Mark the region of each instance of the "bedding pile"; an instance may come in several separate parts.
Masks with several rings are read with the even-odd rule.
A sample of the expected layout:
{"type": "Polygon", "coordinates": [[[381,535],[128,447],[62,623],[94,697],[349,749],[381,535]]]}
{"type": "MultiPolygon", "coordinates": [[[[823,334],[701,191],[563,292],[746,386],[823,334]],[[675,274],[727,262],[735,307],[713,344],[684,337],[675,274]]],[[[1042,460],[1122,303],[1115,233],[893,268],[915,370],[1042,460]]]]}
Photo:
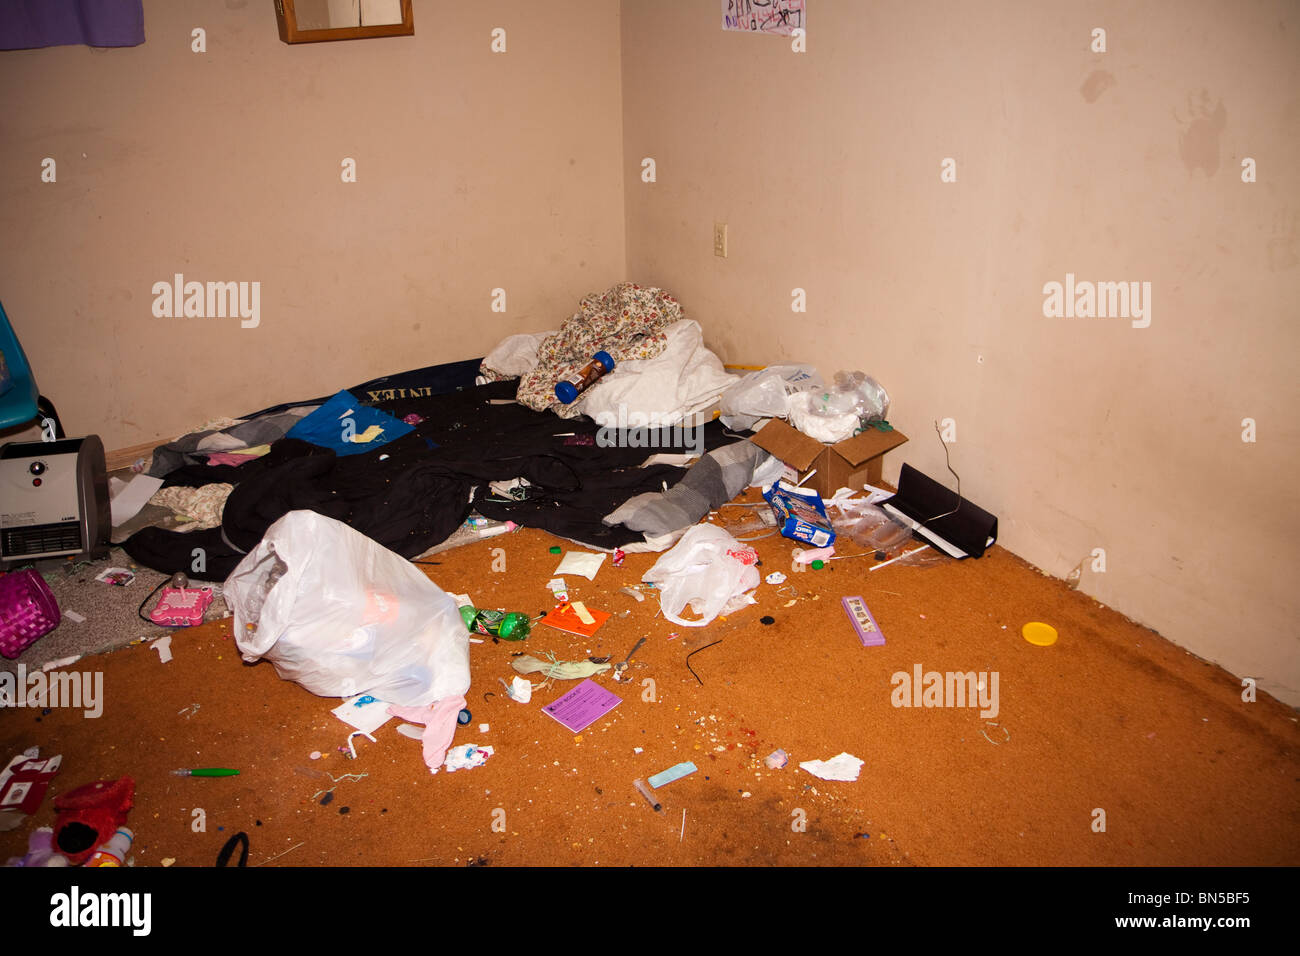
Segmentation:
{"type": "Polygon", "coordinates": [[[702,330],[666,291],[625,282],[581,299],[579,310],[555,333],[510,336],[481,361],[458,362],[376,379],[328,397],[266,409],[227,425],[188,435],[156,450],[150,474],[165,481],[155,500],[183,513],[189,525],[182,531],[150,526],[131,535],[122,545],[137,562],[168,574],[180,571],[204,580],[224,580],[278,519],[292,511],[308,510],[340,521],[406,558],[415,557],[449,538],[471,514],[545,530],[596,549],[664,547],[658,539],[683,529],[743,487],[762,453],[749,444],[725,456],[707,456],[688,473],[681,455],[659,463],[650,460],[657,448],[691,449],[697,456],[744,439],[718,422],[696,423],[737,380],[704,345],[702,330]],[[555,400],[554,383],[585,366],[599,349],[611,353],[617,366],[570,406],[555,400]]]}
{"type": "MultiPolygon", "coordinates": [[[[498,382],[439,395],[411,395],[412,389],[389,390],[395,397],[374,402],[373,407],[398,419],[419,419],[410,432],[364,454],[341,456],[333,450],[288,436],[271,443],[269,453],[238,465],[192,464],[168,472],[163,487],[201,488],[216,483],[233,484],[217,527],[180,532],[151,527],[140,530],[122,544],[136,562],[166,573],[182,571],[204,581],[227,578],[244,554],[254,549],[272,523],[290,511],[307,509],[341,521],[403,556],[413,558],[449,537],[473,510],[486,517],[542,529],[604,551],[645,541],[641,532],[623,525],[609,526],[601,520],[633,496],[674,486],[687,471],[670,463],[642,467],[649,450],[617,441],[604,446],[596,441],[600,426],[586,417],[566,420],[515,403],[515,382],[498,382]],[[490,483],[525,478],[521,497],[496,495],[490,483]],[[194,549],[203,551],[203,569],[194,567],[194,549]]],[[[706,450],[739,440],[714,421],[700,429],[701,445],[706,450]]]]}
{"type": "Polygon", "coordinates": [[[625,362],[606,375],[581,396],[581,410],[600,424],[620,428],[646,426],[670,427],[682,422],[689,424],[701,413],[714,407],[717,398],[740,378],[726,372],[720,360],[704,346],[702,328],[694,321],[684,319],[673,324],[665,331],[665,349],[655,358],[625,362]]]}
{"type": "Polygon", "coordinates": [[[221,429],[202,429],[155,449],[148,473],[155,477],[164,477],[178,467],[203,463],[213,456],[240,452],[263,445],[283,437],[305,417],[316,409],[318,403],[294,407],[249,419],[239,420],[221,429]]]}
{"type": "Polygon", "coordinates": [[[582,402],[565,406],[556,399],[554,388],[557,382],[575,375],[590,362],[597,351],[606,351],[614,360],[617,366],[628,361],[653,358],[662,352],[667,343],[666,328],[682,318],[682,309],[674,298],[662,289],[643,287],[623,281],[603,293],[586,295],[580,302],[579,311],[564,323],[559,331],[543,340],[537,351],[537,365],[520,377],[518,395],[519,403],[539,411],[550,409],[565,419],[582,414],[582,402]]]}
{"type": "Polygon", "coordinates": [[[479,370],[479,382],[519,378],[519,402],[537,410],[550,410],[567,419],[584,414],[609,427],[672,426],[708,409],[723,392],[739,381],[704,344],[702,330],[697,322],[684,318],[679,303],[666,291],[622,282],[603,293],[585,296],[578,311],[557,332],[523,333],[507,337],[485,357],[479,370]],[[555,383],[571,378],[589,363],[598,350],[610,354],[615,367],[568,406],[555,397],[555,383]]]}

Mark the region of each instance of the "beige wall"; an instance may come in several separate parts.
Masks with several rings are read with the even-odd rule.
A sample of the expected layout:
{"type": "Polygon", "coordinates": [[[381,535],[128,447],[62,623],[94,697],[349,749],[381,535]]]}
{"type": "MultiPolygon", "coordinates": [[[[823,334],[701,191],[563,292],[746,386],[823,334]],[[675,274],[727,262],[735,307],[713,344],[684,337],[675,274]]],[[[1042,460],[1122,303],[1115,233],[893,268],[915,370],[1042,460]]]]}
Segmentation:
{"type": "Polygon", "coordinates": [[[913,440],[886,468],[890,478],[904,459],[938,478],[946,474],[933,420],[954,419],[953,459],[969,498],[1000,515],[1002,544],[1057,576],[1104,547],[1106,573],[1085,570],[1082,589],[1293,704],[1300,704],[1297,577],[1297,298],[1299,273],[1300,22],[1293,3],[877,3],[810,0],[808,53],[792,54],[788,40],[721,32],[718,0],[580,0],[432,6],[417,2],[415,38],[287,47],[278,41],[270,3],[146,2],[147,44],[127,51],[72,47],[0,54],[0,293],[39,377],[74,433],[100,432],[110,449],[181,432],[209,418],[316,394],[387,372],[482,354],[508,332],[554,327],[582,295],[626,276],[672,289],[727,362],[798,360],[871,371],[892,391],[895,421],[913,440]],[[152,285],[178,272],[198,281],[261,281],[261,321],[154,318],[152,285]],[[1069,273],[1082,280],[1151,282],[1151,320],[1044,318],[1042,286],[1069,273]],[[711,256],[712,221],[730,224],[730,258],[711,256]],[[507,27],[508,54],[490,54],[489,30],[507,27]],[[1109,53],[1089,52],[1090,31],[1106,27],[1109,53]],[[358,160],[358,184],[339,182],[342,158],[358,160]],[[189,52],[193,27],[207,28],[208,53],[189,52]],[[58,183],[38,181],[45,156],[58,160],[58,183]],[[490,292],[507,289],[508,313],[490,312],[490,292]],[[957,183],[939,182],[944,157],[957,160],[957,183]],[[1258,183],[1241,183],[1240,162],[1257,160],[1258,183]],[[790,312],[793,288],[807,290],[807,314],[790,312]],[[638,178],[645,156],[657,160],[657,183],[638,178]],[[1258,422],[1258,442],[1240,441],[1245,417],[1258,422]]]}
{"type": "Polygon", "coordinates": [[[130,49],[54,48],[0,54],[0,295],[45,392],[57,403],[70,433],[99,432],[110,449],[177,434],[216,416],[242,414],[280,401],[312,397],[389,372],[482,355],[510,332],[557,327],[583,294],[624,278],[624,243],[618,5],[577,1],[417,5],[415,37],[288,46],[280,42],[271,1],[145,0],[146,44],[130,49]],[[188,280],[261,282],[260,326],[246,329],[232,318],[154,318],[152,285],[179,272],[188,280]],[[506,26],[507,53],[490,52],[491,29],[506,26]],[[39,182],[44,157],[57,160],[57,183],[39,182]],[[194,27],[207,31],[207,53],[190,52],[194,27]],[[357,183],[341,183],[343,158],[357,161],[357,183]],[[492,289],[506,289],[507,313],[491,312],[492,289]]]}
{"type": "Polygon", "coordinates": [[[1293,704],[1300,704],[1297,453],[1300,186],[1300,20],[1295,3],[810,2],[807,53],[795,54],[788,39],[722,32],[718,0],[623,2],[624,131],[629,275],[671,288],[728,361],[809,360],[824,371],[858,367],[880,378],[894,397],[893,420],[913,440],[886,465],[889,478],[905,459],[936,478],[947,478],[934,420],[954,419],[957,439],[950,449],[967,497],[1000,516],[1001,543],[1052,574],[1063,576],[1096,548],[1105,548],[1106,572],[1084,571],[1082,589],[1293,704]],[[1121,318],[1045,318],[1043,286],[1070,272],[1082,280],[1151,282],[1151,324],[1142,330],[1121,318]],[[729,223],[730,258],[711,255],[712,221],[729,223]],[[1089,52],[1092,28],[1106,28],[1108,53],[1089,52]],[[791,312],[791,289],[806,289],[808,314],[791,312]],[[1241,182],[1243,157],[1258,161],[1258,183],[1241,182]],[[643,157],[656,159],[657,182],[637,178],[643,157]],[[944,157],[957,160],[957,182],[939,181],[944,157]],[[1258,441],[1242,443],[1242,419],[1257,421],[1258,441]]]}

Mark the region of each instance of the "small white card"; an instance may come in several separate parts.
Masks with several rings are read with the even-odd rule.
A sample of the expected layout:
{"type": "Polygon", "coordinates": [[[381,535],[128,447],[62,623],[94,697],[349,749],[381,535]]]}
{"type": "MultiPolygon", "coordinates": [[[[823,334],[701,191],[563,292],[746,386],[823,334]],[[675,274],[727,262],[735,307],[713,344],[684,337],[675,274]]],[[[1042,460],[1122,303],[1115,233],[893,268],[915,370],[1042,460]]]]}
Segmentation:
{"type": "Polygon", "coordinates": [[[391,718],[387,711],[389,704],[371,695],[356,695],[333,709],[332,714],[363,733],[371,734],[391,718]]]}
{"type": "Polygon", "coordinates": [[[592,581],[608,556],[602,553],[568,551],[552,574],[558,575],[573,574],[585,577],[592,581]]]}

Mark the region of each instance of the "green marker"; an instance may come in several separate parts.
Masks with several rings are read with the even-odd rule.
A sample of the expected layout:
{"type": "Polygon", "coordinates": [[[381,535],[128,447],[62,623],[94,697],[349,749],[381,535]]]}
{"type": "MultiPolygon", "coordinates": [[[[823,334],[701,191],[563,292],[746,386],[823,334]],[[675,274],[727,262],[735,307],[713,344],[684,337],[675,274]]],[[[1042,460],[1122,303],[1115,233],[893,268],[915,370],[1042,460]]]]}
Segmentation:
{"type": "Polygon", "coordinates": [[[223,777],[239,775],[240,771],[235,769],[223,768],[197,768],[195,769],[179,769],[171,771],[173,775],[182,776],[217,777],[223,777]]]}

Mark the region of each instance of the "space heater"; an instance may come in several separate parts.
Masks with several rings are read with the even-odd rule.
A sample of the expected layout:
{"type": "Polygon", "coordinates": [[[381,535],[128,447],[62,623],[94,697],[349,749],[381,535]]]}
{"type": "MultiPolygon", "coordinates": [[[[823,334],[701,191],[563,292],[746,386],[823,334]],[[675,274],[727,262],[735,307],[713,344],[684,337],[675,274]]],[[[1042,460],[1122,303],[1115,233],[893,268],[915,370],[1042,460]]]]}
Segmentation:
{"type": "Polygon", "coordinates": [[[99,436],[92,435],[81,438],[9,443],[0,448],[0,559],[4,569],[43,558],[72,557],[102,558],[108,555],[111,527],[110,508],[104,448],[99,436]]]}

